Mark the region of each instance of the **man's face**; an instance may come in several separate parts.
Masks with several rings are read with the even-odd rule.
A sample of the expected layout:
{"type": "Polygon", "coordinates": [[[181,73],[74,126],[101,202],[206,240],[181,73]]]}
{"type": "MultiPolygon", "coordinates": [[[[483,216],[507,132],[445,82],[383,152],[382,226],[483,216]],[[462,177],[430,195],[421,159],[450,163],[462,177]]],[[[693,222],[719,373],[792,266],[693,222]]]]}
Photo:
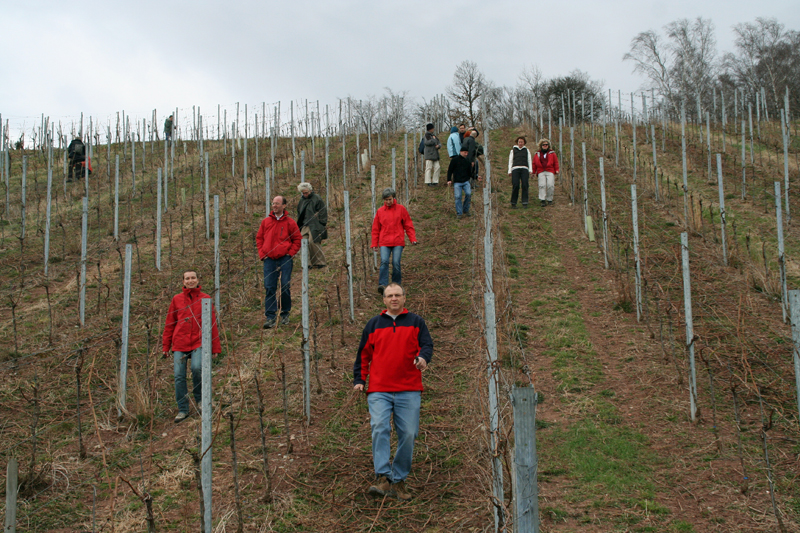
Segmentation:
{"type": "Polygon", "coordinates": [[[384,206],[388,207],[394,204],[395,198],[393,197],[387,197],[389,198],[384,198],[384,206]]]}
{"type": "Polygon", "coordinates": [[[273,213],[277,216],[282,216],[284,212],[285,206],[283,202],[283,197],[277,195],[272,202],[272,209],[273,213]]]}
{"type": "Polygon", "coordinates": [[[460,153],[461,156],[465,158],[468,157],[468,150],[461,150],[460,153]]]}
{"type": "Polygon", "coordinates": [[[311,192],[312,191],[304,190],[303,189],[302,193],[301,193],[304,198],[308,198],[310,196],[311,192]]]}
{"type": "Polygon", "coordinates": [[[458,128],[459,133],[463,134],[466,130],[466,126],[462,124],[458,128]]]}
{"type": "Polygon", "coordinates": [[[196,272],[192,271],[186,271],[183,275],[183,284],[185,288],[192,289],[198,287],[199,281],[196,272]]]}
{"type": "Polygon", "coordinates": [[[397,286],[389,286],[384,291],[383,300],[390,314],[397,315],[404,307],[405,301],[406,299],[401,288],[397,286]]]}

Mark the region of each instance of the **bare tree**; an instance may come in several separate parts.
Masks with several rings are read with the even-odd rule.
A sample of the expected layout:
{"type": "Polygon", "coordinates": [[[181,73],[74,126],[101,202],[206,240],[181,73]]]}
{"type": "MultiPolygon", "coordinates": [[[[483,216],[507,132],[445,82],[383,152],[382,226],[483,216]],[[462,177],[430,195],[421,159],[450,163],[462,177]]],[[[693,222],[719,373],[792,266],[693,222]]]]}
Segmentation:
{"type": "Polygon", "coordinates": [[[659,34],[652,30],[640,33],[633,38],[630,45],[630,51],[623,56],[623,61],[634,61],[634,71],[643,75],[649,80],[648,88],[653,88],[670,101],[674,101],[674,96],[670,71],[670,50],[659,34]]]}
{"type": "Polygon", "coordinates": [[[716,44],[713,24],[710,20],[699,17],[693,20],[680,19],[665,25],[666,39],[652,30],[639,33],[632,39],[629,52],[623,56],[623,60],[634,62],[634,71],[644,75],[649,81],[649,87],[657,89],[661,95],[667,98],[674,108],[678,106],[681,100],[693,98],[699,103],[709,104],[719,69],[716,60],[716,44]]]}
{"type": "Polygon", "coordinates": [[[487,86],[484,74],[478,68],[476,63],[468,60],[464,60],[458,65],[454,73],[452,85],[447,87],[447,93],[458,109],[467,120],[472,124],[476,124],[480,114],[479,105],[481,97],[484,96],[487,86]]]}
{"type": "Polygon", "coordinates": [[[669,23],[665,28],[671,41],[670,45],[674,60],[674,64],[672,68],[672,76],[684,97],[694,94],[697,99],[702,101],[709,98],[717,72],[717,65],[715,61],[716,47],[713,23],[709,20],[698,17],[693,21],[682,19],[669,23]]]}
{"type": "Polygon", "coordinates": [[[724,55],[724,66],[735,81],[746,86],[751,95],[763,87],[768,90],[775,106],[776,111],[783,106],[783,93],[789,85],[791,93],[795,94],[798,88],[791,80],[800,77],[800,34],[795,31],[786,31],[784,26],[775,19],[756,18],[755,23],[744,23],[735,25],[733,30],[736,37],[734,41],[738,54],[728,53],[724,55]]]}

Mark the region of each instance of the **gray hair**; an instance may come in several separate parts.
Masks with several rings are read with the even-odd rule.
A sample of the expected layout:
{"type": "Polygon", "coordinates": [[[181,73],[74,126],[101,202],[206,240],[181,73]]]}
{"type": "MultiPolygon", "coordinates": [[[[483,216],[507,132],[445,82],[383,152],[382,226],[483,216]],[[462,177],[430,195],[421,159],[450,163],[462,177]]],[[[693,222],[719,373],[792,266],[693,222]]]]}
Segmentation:
{"type": "Polygon", "coordinates": [[[383,190],[382,197],[383,199],[392,198],[396,197],[396,192],[393,188],[387,188],[383,190]]]}
{"type": "Polygon", "coordinates": [[[297,190],[301,193],[305,191],[313,192],[313,187],[310,183],[306,182],[302,182],[297,186],[297,190]]]}

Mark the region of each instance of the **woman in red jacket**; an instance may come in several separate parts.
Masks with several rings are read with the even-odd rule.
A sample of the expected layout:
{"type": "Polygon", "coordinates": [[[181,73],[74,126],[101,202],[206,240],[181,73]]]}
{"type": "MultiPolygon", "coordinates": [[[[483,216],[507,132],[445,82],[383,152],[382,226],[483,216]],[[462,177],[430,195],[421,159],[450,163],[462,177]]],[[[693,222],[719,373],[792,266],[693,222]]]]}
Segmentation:
{"type": "Polygon", "coordinates": [[[388,284],[388,274],[390,257],[393,265],[392,276],[392,283],[401,284],[401,267],[400,262],[403,249],[405,245],[405,233],[413,245],[417,244],[414,227],[409,214],[405,207],[397,203],[395,190],[391,188],[386,188],[382,195],[385,205],[377,210],[372,227],[371,249],[380,249],[381,261],[379,273],[379,282],[378,293],[383,294],[385,288],[388,284]]]}
{"type": "MultiPolygon", "coordinates": [[[[197,274],[193,269],[183,272],[183,292],[173,297],[166,318],[163,339],[163,357],[167,358],[170,351],[173,351],[175,392],[179,411],[173,422],[178,423],[189,417],[189,404],[187,386],[187,359],[190,359],[193,387],[193,395],[198,408],[201,404],[202,396],[202,338],[202,308],[201,299],[211,297],[201,291],[197,274]]],[[[219,354],[221,349],[215,312],[212,304],[212,354],[219,354]]]]}
{"type": "Polygon", "coordinates": [[[542,138],[539,142],[539,149],[533,156],[532,164],[533,168],[533,173],[538,176],[539,197],[542,207],[553,204],[554,182],[554,177],[559,174],[559,163],[555,152],[550,149],[550,141],[542,138]]]}

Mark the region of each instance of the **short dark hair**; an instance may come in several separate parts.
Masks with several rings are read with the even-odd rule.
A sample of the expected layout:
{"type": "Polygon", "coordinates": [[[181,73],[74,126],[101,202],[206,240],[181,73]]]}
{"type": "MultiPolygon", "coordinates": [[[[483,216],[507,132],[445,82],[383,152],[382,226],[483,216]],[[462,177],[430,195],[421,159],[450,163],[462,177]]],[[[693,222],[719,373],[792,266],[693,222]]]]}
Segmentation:
{"type": "Polygon", "coordinates": [[[464,126],[466,129],[466,125],[463,123],[462,123],[458,125],[460,126],[458,127],[464,126]]]}
{"type": "Polygon", "coordinates": [[[522,139],[525,145],[526,143],[527,145],[527,139],[523,136],[519,136],[515,139],[515,143],[520,139],[522,139]]]}
{"type": "Polygon", "coordinates": [[[434,129],[434,124],[432,123],[428,123],[426,126],[426,130],[429,131],[434,129]]]}
{"type": "Polygon", "coordinates": [[[199,273],[196,269],[192,268],[187,268],[183,270],[182,276],[186,276],[184,275],[188,272],[194,272],[196,276],[199,279],[200,276],[199,273]]]}
{"type": "Polygon", "coordinates": [[[400,288],[401,291],[403,296],[405,296],[405,291],[401,284],[396,282],[391,282],[386,286],[384,290],[384,294],[385,294],[385,290],[390,288],[391,287],[396,287],[400,288]]]}

